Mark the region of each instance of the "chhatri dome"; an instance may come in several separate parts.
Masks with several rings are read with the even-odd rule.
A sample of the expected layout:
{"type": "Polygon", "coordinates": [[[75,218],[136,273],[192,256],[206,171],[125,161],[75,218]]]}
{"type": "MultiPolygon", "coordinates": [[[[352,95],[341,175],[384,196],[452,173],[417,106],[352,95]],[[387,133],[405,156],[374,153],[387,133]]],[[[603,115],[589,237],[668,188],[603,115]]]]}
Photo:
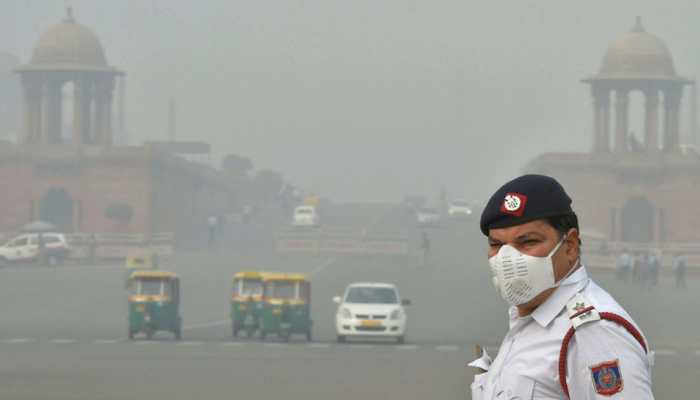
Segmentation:
{"type": "Polygon", "coordinates": [[[640,17],[637,17],[636,23],[632,30],[613,42],[609,47],[604,57],[601,69],[596,77],[604,79],[659,79],[664,80],[669,79],[674,80],[679,78],[676,74],[672,56],[667,46],[663,40],[656,36],[647,32],[642,25],[640,17]]]}
{"type": "Polygon", "coordinates": [[[31,60],[29,65],[36,68],[63,69],[105,69],[107,65],[103,48],[98,38],[92,30],[76,22],[73,17],[71,8],[68,8],[66,18],[43,33],[34,48],[31,60]]]}

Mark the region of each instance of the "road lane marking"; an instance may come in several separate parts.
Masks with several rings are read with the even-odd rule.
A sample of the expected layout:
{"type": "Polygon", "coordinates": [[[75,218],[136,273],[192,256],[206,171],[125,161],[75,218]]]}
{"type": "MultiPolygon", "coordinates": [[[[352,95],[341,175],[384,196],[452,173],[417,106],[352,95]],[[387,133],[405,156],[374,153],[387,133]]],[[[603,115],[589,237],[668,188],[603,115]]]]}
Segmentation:
{"type": "Polygon", "coordinates": [[[660,356],[674,356],[678,354],[678,352],[674,350],[664,349],[655,349],[657,350],[653,350],[654,354],[660,356]]]}
{"type": "Polygon", "coordinates": [[[375,347],[375,345],[363,344],[353,344],[348,347],[355,349],[371,349],[375,347]]]}
{"type": "Polygon", "coordinates": [[[312,343],[307,345],[307,347],[311,348],[320,349],[325,349],[330,348],[330,344],[326,343],[312,343]]]}
{"type": "Polygon", "coordinates": [[[119,342],[119,340],[115,339],[98,339],[93,341],[94,344],[114,344],[119,342]]]}
{"type": "Polygon", "coordinates": [[[321,272],[326,268],[336,262],[338,258],[336,257],[330,257],[325,261],[321,264],[319,265],[310,272],[308,273],[309,277],[311,277],[321,272]]]}
{"type": "Polygon", "coordinates": [[[241,347],[246,345],[246,343],[240,342],[226,342],[221,344],[223,345],[221,346],[232,347],[241,347]]]}
{"type": "Polygon", "coordinates": [[[181,341],[176,343],[179,346],[198,346],[203,344],[203,342],[199,341],[181,341]]]}
{"type": "Polygon", "coordinates": [[[438,351],[446,351],[444,352],[451,351],[458,351],[460,347],[456,346],[452,346],[444,345],[442,346],[437,346],[434,348],[438,351]]]}
{"type": "Polygon", "coordinates": [[[396,346],[394,347],[398,350],[417,350],[419,346],[415,345],[398,345],[400,346],[396,346]]]}
{"type": "Polygon", "coordinates": [[[69,344],[76,343],[76,340],[74,339],[53,339],[49,341],[54,344],[69,344]]]}
{"type": "Polygon", "coordinates": [[[132,342],[136,345],[154,345],[160,343],[156,341],[147,340],[145,341],[138,341],[132,342]]]}
{"type": "Polygon", "coordinates": [[[36,339],[28,338],[14,338],[10,339],[4,340],[1,342],[5,343],[10,344],[16,344],[31,343],[36,342],[36,339]]]}
{"type": "Polygon", "coordinates": [[[182,328],[183,331],[206,328],[225,325],[229,324],[231,320],[230,319],[226,319],[224,320],[220,320],[207,322],[205,323],[197,324],[186,326],[182,328]]]}
{"type": "Polygon", "coordinates": [[[286,347],[289,345],[285,343],[266,343],[265,342],[264,347],[273,348],[279,348],[286,347]]]}

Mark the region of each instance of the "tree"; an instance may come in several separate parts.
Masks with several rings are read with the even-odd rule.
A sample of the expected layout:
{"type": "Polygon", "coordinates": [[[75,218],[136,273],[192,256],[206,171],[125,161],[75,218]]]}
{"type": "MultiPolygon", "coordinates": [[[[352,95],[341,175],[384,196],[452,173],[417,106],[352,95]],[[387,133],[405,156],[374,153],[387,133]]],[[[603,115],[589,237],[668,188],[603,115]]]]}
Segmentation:
{"type": "Polygon", "coordinates": [[[233,154],[228,154],[222,161],[222,168],[226,173],[230,175],[238,178],[243,177],[247,177],[249,173],[253,168],[253,163],[249,158],[233,154]]]}
{"type": "Polygon", "coordinates": [[[259,195],[262,202],[267,203],[276,198],[279,194],[285,183],[283,177],[279,172],[267,169],[257,171],[254,181],[256,191],[259,195]]]}

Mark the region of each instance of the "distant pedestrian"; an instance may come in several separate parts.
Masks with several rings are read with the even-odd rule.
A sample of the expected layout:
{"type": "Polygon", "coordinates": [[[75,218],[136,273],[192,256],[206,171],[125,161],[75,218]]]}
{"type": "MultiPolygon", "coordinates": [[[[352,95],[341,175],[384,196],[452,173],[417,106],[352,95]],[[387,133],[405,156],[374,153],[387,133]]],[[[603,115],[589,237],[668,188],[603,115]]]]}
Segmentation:
{"type": "Polygon", "coordinates": [[[616,271],[617,279],[621,281],[626,283],[632,270],[633,264],[633,258],[626,249],[623,249],[620,255],[617,260],[616,271]]]}
{"type": "Polygon", "coordinates": [[[207,218],[209,236],[208,234],[208,243],[209,247],[213,246],[216,240],[217,229],[218,225],[218,219],[216,216],[212,215],[207,218]]]}
{"type": "Polygon", "coordinates": [[[429,254],[430,254],[431,244],[428,234],[424,231],[422,231],[421,234],[421,248],[423,251],[423,266],[427,265],[429,254]]]}
{"type": "Polygon", "coordinates": [[[674,257],[672,263],[672,268],[675,280],[676,288],[686,288],[686,278],[687,260],[685,256],[681,253],[677,253],[674,257]]]}
{"type": "Polygon", "coordinates": [[[647,265],[648,263],[649,283],[649,289],[658,285],[658,281],[661,264],[661,255],[659,251],[655,250],[650,250],[648,254],[648,258],[647,265]]]}

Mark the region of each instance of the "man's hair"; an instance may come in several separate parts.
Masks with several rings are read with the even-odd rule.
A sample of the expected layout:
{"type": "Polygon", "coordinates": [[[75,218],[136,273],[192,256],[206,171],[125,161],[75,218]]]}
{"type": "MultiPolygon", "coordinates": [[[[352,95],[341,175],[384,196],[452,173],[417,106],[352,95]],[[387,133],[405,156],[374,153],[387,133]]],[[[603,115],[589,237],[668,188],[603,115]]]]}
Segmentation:
{"type": "MultiPolygon", "coordinates": [[[[567,234],[569,230],[573,228],[580,232],[579,226],[578,219],[575,213],[566,214],[557,216],[549,217],[545,219],[547,223],[555,229],[562,237],[567,234]]],[[[579,238],[579,247],[582,243],[580,237],[579,238]]]]}

